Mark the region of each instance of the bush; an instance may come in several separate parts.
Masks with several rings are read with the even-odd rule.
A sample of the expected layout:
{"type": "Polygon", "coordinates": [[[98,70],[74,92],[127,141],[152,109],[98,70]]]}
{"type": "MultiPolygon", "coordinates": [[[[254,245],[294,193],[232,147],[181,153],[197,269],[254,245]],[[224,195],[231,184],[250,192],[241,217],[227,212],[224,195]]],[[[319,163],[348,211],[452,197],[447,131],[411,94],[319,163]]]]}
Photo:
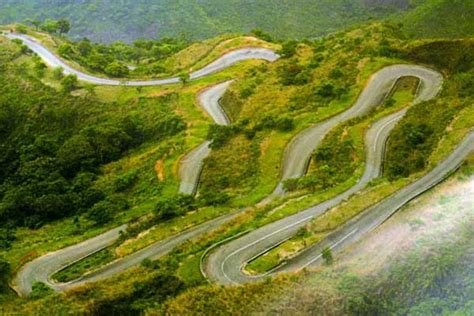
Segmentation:
{"type": "Polygon", "coordinates": [[[228,141],[240,131],[240,128],[237,126],[226,126],[214,124],[210,125],[208,130],[207,139],[211,141],[210,148],[215,149],[223,147],[228,141]]]}
{"type": "Polygon", "coordinates": [[[280,78],[280,82],[284,85],[303,85],[311,81],[311,73],[310,68],[306,69],[300,65],[293,61],[283,65],[278,68],[278,73],[280,78]]]}
{"type": "Polygon", "coordinates": [[[34,300],[43,298],[54,293],[54,290],[42,282],[37,281],[32,284],[32,292],[28,295],[29,298],[34,300]]]}
{"type": "Polygon", "coordinates": [[[62,67],[58,67],[54,69],[52,73],[54,79],[59,80],[61,80],[64,76],[64,72],[63,74],[64,69],[62,67]]]}
{"type": "Polygon", "coordinates": [[[26,26],[22,24],[18,24],[15,27],[15,31],[18,33],[25,34],[29,31],[28,30],[27,26],[26,26]]]}
{"type": "Polygon", "coordinates": [[[289,58],[293,57],[296,53],[298,45],[298,42],[294,41],[288,41],[282,44],[282,48],[277,52],[282,58],[289,58]]]}
{"type": "Polygon", "coordinates": [[[179,195],[160,199],[155,205],[154,212],[155,216],[159,219],[166,221],[185,214],[190,211],[196,209],[197,205],[196,205],[194,197],[190,195],[183,195],[179,195]]]}
{"type": "Polygon", "coordinates": [[[77,89],[78,84],[78,80],[76,75],[67,75],[61,80],[61,84],[64,92],[67,93],[68,93],[76,89],[77,89]]]}
{"type": "Polygon", "coordinates": [[[213,206],[224,205],[229,202],[230,198],[230,197],[226,192],[222,192],[222,191],[218,192],[214,190],[206,189],[208,190],[203,190],[200,194],[199,198],[203,206],[213,206]]]}
{"type": "Polygon", "coordinates": [[[88,219],[93,220],[97,225],[101,225],[105,224],[109,222],[113,219],[113,214],[116,209],[116,205],[112,204],[110,201],[106,200],[97,203],[91,208],[87,215],[88,219]]]}
{"type": "Polygon", "coordinates": [[[111,76],[116,77],[124,77],[128,75],[129,74],[129,70],[127,66],[125,64],[115,61],[105,67],[105,73],[111,76]]]}

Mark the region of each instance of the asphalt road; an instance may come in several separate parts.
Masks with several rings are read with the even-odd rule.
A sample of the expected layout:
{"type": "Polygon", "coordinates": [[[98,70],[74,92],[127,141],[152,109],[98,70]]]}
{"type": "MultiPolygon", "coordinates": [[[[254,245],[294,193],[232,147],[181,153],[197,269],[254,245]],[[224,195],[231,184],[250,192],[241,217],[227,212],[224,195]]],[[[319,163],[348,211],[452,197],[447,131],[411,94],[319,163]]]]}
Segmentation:
{"type": "MultiPolygon", "coordinates": [[[[242,273],[241,269],[244,264],[260,253],[291,236],[308,221],[361,190],[370,180],[378,176],[386,138],[395,124],[405,114],[404,110],[381,120],[373,125],[366,136],[367,166],[363,176],[357,185],[337,197],[294,215],[256,230],[221,247],[211,254],[206,262],[206,270],[211,279],[223,283],[240,283],[256,279],[242,273]]],[[[14,287],[20,295],[27,295],[31,290],[31,286],[34,281],[42,281],[57,290],[70,289],[88,282],[100,280],[139,264],[145,258],[156,259],[166,254],[180,244],[218,227],[235,217],[238,212],[217,218],[170,237],[110,264],[77,280],[67,283],[58,284],[50,281],[48,277],[59,270],[112,244],[119,235],[119,231],[125,229],[125,225],[78,244],[38,258],[27,264],[18,272],[14,280],[14,287]]],[[[374,74],[354,106],[342,113],[305,131],[294,139],[286,151],[285,156],[282,178],[286,179],[300,176],[304,173],[310,154],[328,131],[338,124],[355,116],[364,114],[379,103],[393,86],[398,78],[404,76],[416,76],[422,80],[416,102],[432,99],[438,93],[442,83],[442,76],[427,68],[408,65],[397,65],[385,68],[374,74]]],[[[384,212],[379,212],[377,207],[368,210],[360,217],[344,226],[326,240],[279,268],[282,271],[297,269],[319,262],[319,256],[316,248],[326,243],[334,249],[339,249],[382,222],[413,196],[419,194],[445,177],[448,172],[457,166],[473,148],[473,138],[471,134],[447,160],[416,183],[405,188],[380,204],[384,212]]],[[[62,66],[66,73],[74,73],[82,80],[98,84],[121,85],[157,85],[177,82],[177,78],[147,81],[125,82],[94,77],[74,70],[51,53],[44,47],[30,38],[21,36],[22,40],[52,66],[62,66]]],[[[198,78],[215,72],[232,65],[241,60],[258,58],[273,61],[279,57],[273,52],[266,49],[249,48],[235,51],[225,55],[202,69],[192,74],[191,78],[198,78]]],[[[217,122],[223,124],[225,119],[213,99],[225,90],[223,85],[221,90],[217,89],[212,93],[201,95],[201,104],[217,122]]],[[[203,143],[199,148],[208,148],[208,144],[203,143]]],[[[10,39],[20,36],[9,34],[10,39]]]]}
{"type": "MultiPolygon", "coordinates": [[[[299,229],[303,227],[311,221],[363,189],[373,179],[377,178],[380,174],[386,141],[392,129],[407,111],[405,109],[381,119],[372,125],[365,136],[366,158],[366,164],[364,173],[358,183],[345,192],[331,199],[298,213],[262,227],[219,247],[209,255],[202,268],[211,280],[223,284],[238,284],[260,279],[270,274],[282,271],[293,271],[315,263],[319,260],[321,251],[316,252],[314,248],[288,262],[283,266],[266,274],[257,276],[250,276],[243,271],[246,264],[261,255],[295,235],[299,229]]],[[[421,80],[415,102],[425,101],[434,98],[440,90],[442,85],[442,77],[437,72],[423,67],[403,65],[397,65],[384,68],[375,74],[369,82],[353,107],[339,115],[313,127],[297,136],[297,147],[306,152],[311,153],[313,149],[310,140],[316,140],[318,145],[324,135],[335,126],[334,118],[342,122],[357,115],[362,115],[381,102],[386,95],[390,92],[398,78],[405,76],[416,76],[421,80]],[[305,144],[312,149],[303,148],[301,144],[305,144]]],[[[405,192],[402,197],[398,198],[399,193],[373,210],[368,210],[363,214],[371,214],[355,220],[349,225],[345,225],[342,229],[314,247],[320,250],[329,245],[335,250],[362,236],[371,229],[378,226],[390,215],[403,205],[401,201],[408,201],[411,195],[416,196],[441,180],[464,159],[472,146],[468,138],[446,161],[415,184],[408,187],[399,192],[405,192]],[[379,213],[379,207],[385,211],[379,213]]],[[[289,170],[301,170],[301,160],[288,159],[289,163],[293,162],[296,167],[289,170]]],[[[289,153],[298,152],[290,147],[289,153]]]]}
{"type": "Polygon", "coordinates": [[[416,98],[415,102],[419,102],[431,99],[438,93],[442,83],[442,77],[439,73],[424,67],[412,65],[395,65],[384,68],[372,75],[368,83],[354,105],[345,111],[305,130],[292,139],[285,151],[283,161],[281,180],[273,193],[274,196],[280,195],[284,194],[283,181],[294,178],[298,178],[304,175],[310,160],[311,154],[319,145],[326,134],[340,123],[365,114],[375,107],[380,104],[399,78],[405,76],[414,76],[422,79],[422,85],[416,98]]]}
{"type": "MultiPolygon", "coordinates": [[[[181,159],[179,172],[180,180],[180,193],[192,195],[196,193],[203,165],[203,161],[210,154],[211,150],[209,146],[211,142],[207,141],[200,145],[181,159]]],[[[206,111],[216,124],[221,125],[230,125],[230,120],[220,105],[219,101],[223,96],[229,86],[234,81],[230,80],[212,87],[200,93],[198,98],[200,106],[206,111]]]]}
{"type": "MultiPolygon", "coordinates": [[[[177,77],[153,80],[141,81],[127,81],[102,78],[87,74],[73,68],[61,59],[51,52],[45,46],[35,39],[27,35],[11,33],[7,33],[5,36],[11,39],[19,39],[33,51],[37,54],[51,67],[62,67],[65,74],[75,74],[80,80],[100,85],[107,85],[146,86],[163,85],[168,84],[179,83],[180,79],[177,77]]],[[[279,57],[273,50],[262,48],[242,48],[225,54],[203,68],[190,74],[191,80],[200,78],[209,75],[227,68],[241,61],[253,59],[263,59],[269,61],[276,61],[279,57]]]]}
{"type": "MultiPolygon", "coordinates": [[[[183,243],[190,239],[219,226],[224,222],[234,217],[236,212],[207,222],[154,244],[127,257],[120,259],[93,273],[68,283],[56,283],[49,279],[55,273],[113,244],[120,237],[120,232],[126,229],[127,225],[123,225],[100,235],[75,245],[45,255],[26,264],[18,271],[13,280],[12,286],[19,295],[26,296],[31,292],[32,284],[36,281],[43,282],[58,291],[72,288],[87,282],[98,280],[129,268],[140,263],[145,258],[153,258],[163,256],[178,245],[183,243]]],[[[70,67],[41,44],[27,35],[7,34],[6,36],[11,39],[19,38],[31,49],[35,52],[48,64],[53,67],[63,67],[66,74],[76,74],[79,79],[101,85],[115,85],[124,84],[132,86],[157,85],[179,82],[178,78],[135,82],[125,82],[95,77],[81,72],[70,67]]],[[[202,69],[191,74],[192,79],[199,78],[227,68],[238,62],[251,59],[261,59],[269,61],[274,61],[280,57],[269,49],[257,48],[244,48],[226,54],[202,69]]],[[[205,142],[186,156],[183,160],[180,174],[183,180],[181,187],[182,192],[190,192],[196,190],[203,159],[210,153],[209,142],[205,142]]],[[[218,102],[232,81],[228,81],[204,91],[199,97],[200,103],[217,124],[230,124],[228,119],[218,102]]]]}

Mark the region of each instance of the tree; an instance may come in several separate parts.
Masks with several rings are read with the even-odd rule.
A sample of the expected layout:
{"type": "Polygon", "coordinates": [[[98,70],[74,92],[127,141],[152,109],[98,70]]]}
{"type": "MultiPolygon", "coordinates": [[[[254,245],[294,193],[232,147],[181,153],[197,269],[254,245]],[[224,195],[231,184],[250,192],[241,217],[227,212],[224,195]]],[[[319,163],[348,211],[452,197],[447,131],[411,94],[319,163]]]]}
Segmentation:
{"type": "Polygon", "coordinates": [[[61,67],[57,67],[53,70],[52,74],[54,79],[57,80],[61,80],[64,76],[64,69],[61,67]]]}
{"type": "Polygon", "coordinates": [[[129,70],[127,66],[121,62],[115,61],[111,63],[105,68],[105,72],[109,75],[115,77],[123,77],[128,75],[129,74],[129,70]]]}
{"type": "Polygon", "coordinates": [[[47,20],[43,23],[42,28],[45,31],[52,34],[56,33],[58,30],[58,22],[54,20],[49,19],[45,19],[47,20]]]}
{"type": "Polygon", "coordinates": [[[179,74],[179,78],[183,85],[185,85],[188,81],[189,83],[190,78],[190,74],[188,72],[184,72],[184,71],[179,74]]]}
{"type": "Polygon", "coordinates": [[[98,225],[102,225],[111,221],[113,217],[113,212],[115,208],[115,206],[110,202],[106,200],[97,203],[92,207],[87,216],[90,220],[92,220],[98,225]]]}
{"type": "Polygon", "coordinates": [[[26,34],[28,29],[27,28],[26,26],[22,24],[17,24],[15,28],[16,32],[24,34],[26,34]]]}
{"type": "Polygon", "coordinates": [[[85,38],[79,42],[78,46],[78,50],[81,55],[85,57],[89,55],[91,52],[93,48],[93,47],[90,41],[86,38],[85,38]]]}
{"type": "Polygon", "coordinates": [[[66,43],[67,44],[63,44],[58,47],[58,52],[60,56],[67,58],[71,57],[73,54],[73,48],[70,44],[66,43]]]}
{"type": "Polygon", "coordinates": [[[61,81],[61,84],[64,92],[67,93],[68,93],[76,89],[78,84],[78,80],[76,75],[71,75],[73,74],[65,76],[61,81]]]}
{"type": "Polygon", "coordinates": [[[293,57],[296,53],[298,45],[298,42],[291,40],[293,41],[288,41],[284,43],[283,44],[281,49],[277,52],[281,57],[285,58],[289,58],[293,57]]]}
{"type": "Polygon", "coordinates": [[[34,26],[36,31],[38,31],[42,23],[40,22],[42,21],[36,20],[30,20],[31,25],[33,25],[34,26]]]}
{"type": "Polygon", "coordinates": [[[267,33],[259,29],[255,29],[251,31],[251,34],[258,38],[259,38],[268,42],[272,42],[273,41],[272,36],[267,33]]]}
{"type": "Polygon", "coordinates": [[[57,28],[59,32],[60,36],[61,35],[68,33],[70,31],[71,25],[69,21],[65,19],[61,19],[57,21],[57,28]]]}
{"type": "Polygon", "coordinates": [[[31,19],[26,19],[26,21],[24,21],[32,26],[34,26],[36,31],[38,31],[40,27],[42,24],[43,23],[39,20],[31,19]]]}
{"type": "Polygon", "coordinates": [[[327,247],[323,249],[322,253],[322,257],[326,265],[330,265],[334,262],[334,258],[333,257],[331,248],[327,247]]]}
{"type": "Polygon", "coordinates": [[[32,284],[32,291],[29,295],[29,298],[34,299],[39,299],[54,293],[54,290],[42,282],[39,282],[37,281],[32,284]]]}

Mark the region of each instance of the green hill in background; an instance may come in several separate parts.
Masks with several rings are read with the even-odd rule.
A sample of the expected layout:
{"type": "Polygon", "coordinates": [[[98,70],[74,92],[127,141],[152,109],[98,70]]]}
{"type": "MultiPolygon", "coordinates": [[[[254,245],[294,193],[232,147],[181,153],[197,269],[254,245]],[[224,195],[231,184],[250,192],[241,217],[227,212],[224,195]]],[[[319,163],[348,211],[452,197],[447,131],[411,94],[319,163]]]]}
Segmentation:
{"type": "Polygon", "coordinates": [[[193,39],[208,38],[219,34],[231,32],[247,32],[258,27],[278,38],[299,38],[314,37],[333,32],[370,19],[381,18],[403,11],[410,8],[410,0],[294,0],[290,1],[266,0],[190,0],[183,1],[171,0],[86,0],[73,1],[69,0],[3,0],[0,4],[0,24],[15,22],[22,22],[29,18],[43,20],[47,18],[57,19],[63,17],[71,20],[73,27],[71,35],[75,37],[87,37],[95,41],[108,42],[116,40],[132,41],[137,38],[176,36],[184,34],[193,39]]]}

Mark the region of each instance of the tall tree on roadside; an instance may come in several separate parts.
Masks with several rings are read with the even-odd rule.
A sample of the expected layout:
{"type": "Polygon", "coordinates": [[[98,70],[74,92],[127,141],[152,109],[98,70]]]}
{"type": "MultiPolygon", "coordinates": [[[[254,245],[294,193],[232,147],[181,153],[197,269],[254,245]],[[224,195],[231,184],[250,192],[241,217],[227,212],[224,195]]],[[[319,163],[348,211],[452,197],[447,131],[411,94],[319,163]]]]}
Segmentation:
{"type": "Polygon", "coordinates": [[[27,19],[26,22],[35,27],[35,30],[38,31],[40,26],[41,26],[42,22],[39,20],[27,19]]]}
{"type": "Polygon", "coordinates": [[[57,21],[57,25],[60,36],[61,35],[68,33],[70,31],[71,25],[69,21],[65,19],[61,19],[57,21]]]}

